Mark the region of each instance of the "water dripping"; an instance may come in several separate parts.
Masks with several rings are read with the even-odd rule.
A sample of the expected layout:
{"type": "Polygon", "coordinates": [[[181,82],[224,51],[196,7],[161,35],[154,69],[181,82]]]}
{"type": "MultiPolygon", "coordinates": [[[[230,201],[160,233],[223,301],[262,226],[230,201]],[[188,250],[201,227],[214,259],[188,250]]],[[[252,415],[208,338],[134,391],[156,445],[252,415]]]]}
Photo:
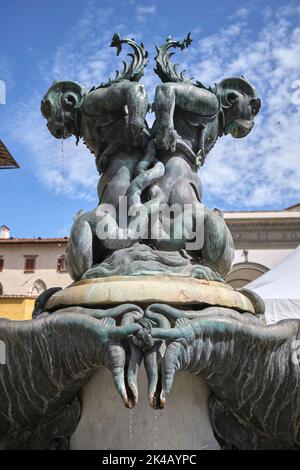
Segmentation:
{"type": "Polygon", "coordinates": [[[156,410],[154,413],[154,424],[153,431],[154,445],[154,449],[155,451],[158,447],[158,413],[156,410]]]}
{"type": "Polygon", "coordinates": [[[62,193],[64,191],[65,181],[65,177],[64,160],[64,138],[62,138],[61,141],[61,174],[62,184],[61,189],[62,193]]]}
{"type": "Polygon", "coordinates": [[[64,164],[65,166],[64,149],[64,138],[62,138],[61,141],[60,162],[60,166],[61,184],[60,190],[62,194],[62,197],[60,198],[59,205],[59,211],[58,209],[60,225],[59,227],[59,231],[63,233],[64,231],[64,215],[63,211],[64,205],[64,199],[63,194],[65,187],[65,169],[64,164]]]}
{"type": "Polygon", "coordinates": [[[132,409],[129,409],[129,434],[130,440],[133,440],[133,414],[132,409]]]}

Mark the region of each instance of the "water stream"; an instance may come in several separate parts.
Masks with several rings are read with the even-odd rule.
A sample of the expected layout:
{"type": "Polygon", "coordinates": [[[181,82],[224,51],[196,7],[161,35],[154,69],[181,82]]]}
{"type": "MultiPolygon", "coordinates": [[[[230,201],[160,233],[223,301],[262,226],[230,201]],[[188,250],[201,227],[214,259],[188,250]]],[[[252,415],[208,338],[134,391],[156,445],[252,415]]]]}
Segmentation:
{"type": "Polygon", "coordinates": [[[156,410],[154,413],[154,423],[153,432],[154,446],[154,450],[157,450],[158,448],[158,413],[156,410]]]}
{"type": "Polygon", "coordinates": [[[131,408],[129,411],[129,434],[130,440],[133,440],[133,413],[131,408]]]}

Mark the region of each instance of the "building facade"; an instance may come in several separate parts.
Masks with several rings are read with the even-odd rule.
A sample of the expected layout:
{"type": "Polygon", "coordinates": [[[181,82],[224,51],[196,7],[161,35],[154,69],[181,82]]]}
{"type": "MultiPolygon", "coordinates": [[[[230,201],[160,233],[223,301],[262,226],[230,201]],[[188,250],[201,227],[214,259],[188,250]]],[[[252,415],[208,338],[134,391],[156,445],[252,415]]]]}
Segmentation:
{"type": "MultiPolygon", "coordinates": [[[[65,253],[68,238],[12,238],[8,227],[2,225],[0,235],[0,316],[9,316],[10,307],[14,317],[26,319],[31,312],[35,298],[46,289],[52,287],[67,287],[72,281],[65,268],[65,253]]],[[[235,288],[242,287],[274,267],[300,244],[300,204],[279,211],[271,211],[225,212],[224,217],[233,237],[235,245],[235,257],[233,267],[226,280],[235,288]]]]}
{"type": "Polygon", "coordinates": [[[59,286],[64,287],[70,284],[71,280],[65,268],[65,254],[67,238],[22,239],[18,238],[0,238],[0,293],[6,295],[27,295],[36,296],[48,288],[59,286]]]}
{"type": "Polygon", "coordinates": [[[30,320],[36,297],[45,290],[50,287],[65,287],[71,283],[71,279],[65,268],[65,253],[67,242],[67,238],[35,238],[31,239],[11,238],[8,227],[2,226],[0,234],[0,317],[23,320],[30,320]]]}
{"type": "Polygon", "coordinates": [[[233,236],[235,247],[235,257],[233,266],[231,271],[227,277],[227,281],[235,288],[242,287],[274,267],[278,264],[300,244],[300,203],[282,210],[272,211],[226,212],[224,215],[226,222],[233,236]]]}

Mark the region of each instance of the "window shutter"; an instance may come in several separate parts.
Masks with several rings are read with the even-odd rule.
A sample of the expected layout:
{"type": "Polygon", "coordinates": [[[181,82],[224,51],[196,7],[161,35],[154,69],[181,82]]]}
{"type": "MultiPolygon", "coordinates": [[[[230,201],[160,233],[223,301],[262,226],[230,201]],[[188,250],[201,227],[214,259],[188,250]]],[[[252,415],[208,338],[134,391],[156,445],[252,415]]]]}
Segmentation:
{"type": "Polygon", "coordinates": [[[25,264],[24,271],[27,272],[34,272],[35,270],[35,262],[36,258],[25,257],[25,264]]]}

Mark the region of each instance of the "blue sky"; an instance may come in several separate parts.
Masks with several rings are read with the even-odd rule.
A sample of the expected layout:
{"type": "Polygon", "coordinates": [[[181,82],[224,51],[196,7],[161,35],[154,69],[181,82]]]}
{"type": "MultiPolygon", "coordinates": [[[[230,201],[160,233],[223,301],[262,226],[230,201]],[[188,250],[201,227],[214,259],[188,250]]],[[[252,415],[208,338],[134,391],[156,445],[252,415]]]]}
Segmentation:
{"type": "Polygon", "coordinates": [[[119,31],[122,36],[129,36],[143,42],[149,51],[151,59],[143,81],[151,98],[158,80],[152,70],[156,44],[161,44],[168,35],[180,40],[191,30],[193,45],[186,51],[177,54],[177,61],[187,70],[187,74],[209,85],[227,76],[245,74],[256,86],[262,98],[263,108],[252,133],[245,139],[235,141],[230,137],[220,140],[209,156],[201,172],[204,188],[204,200],[207,205],[225,210],[242,210],[279,209],[300,201],[300,101],[297,93],[300,77],[300,2],[254,0],[245,3],[233,0],[219,1],[167,0],[145,1],[75,0],[69,1],[11,0],[0,4],[1,29],[0,34],[0,79],[5,80],[7,88],[6,105],[0,105],[0,136],[20,164],[22,169],[0,171],[1,188],[0,223],[10,226],[13,236],[68,236],[73,216],[80,209],[89,210],[97,205],[96,190],[97,174],[92,157],[82,145],[75,147],[74,137],[64,143],[63,156],[61,142],[51,137],[39,110],[40,100],[54,79],[68,79],[78,81],[87,87],[99,84],[112,76],[120,61],[109,46],[113,33],[119,31]]]}

